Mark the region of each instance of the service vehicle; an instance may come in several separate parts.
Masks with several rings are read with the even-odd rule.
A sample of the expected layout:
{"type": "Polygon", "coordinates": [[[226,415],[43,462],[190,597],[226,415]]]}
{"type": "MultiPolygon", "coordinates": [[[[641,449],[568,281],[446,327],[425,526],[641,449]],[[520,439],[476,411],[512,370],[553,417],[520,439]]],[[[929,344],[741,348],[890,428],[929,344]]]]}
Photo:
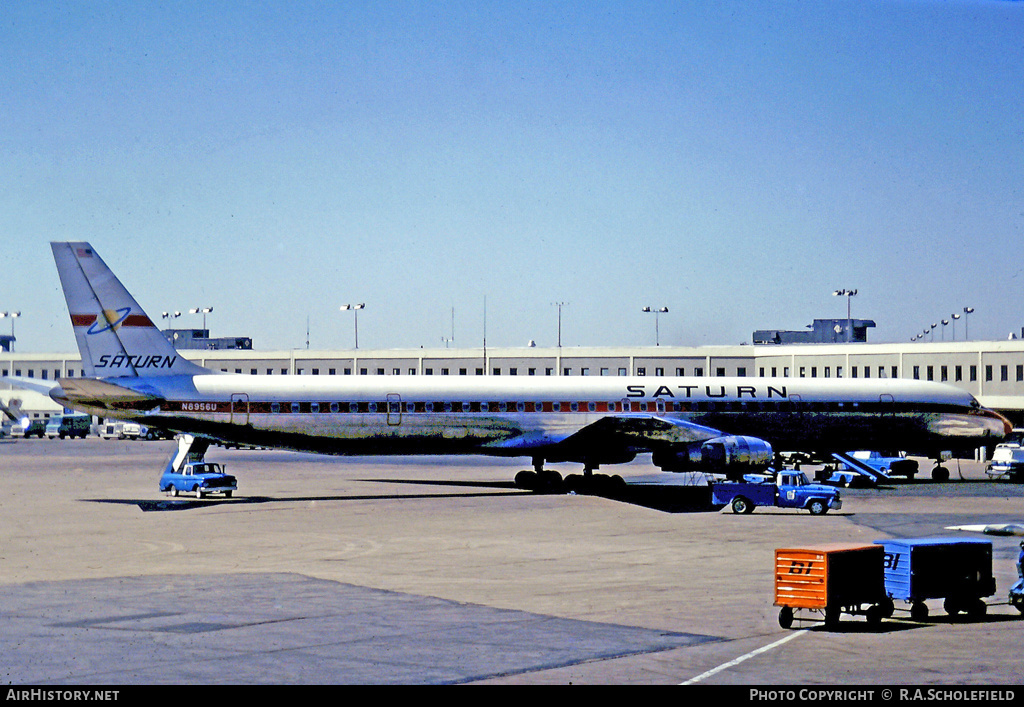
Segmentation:
{"type": "Polygon", "coordinates": [[[12,426],[11,431],[12,437],[21,437],[28,438],[35,435],[41,439],[45,436],[48,418],[25,418],[18,424],[12,426]]]}
{"type": "Polygon", "coordinates": [[[712,483],[712,504],[719,507],[729,505],[735,514],[751,514],[756,506],[768,506],[804,509],[815,515],[825,514],[831,509],[839,509],[842,505],[839,489],[831,486],[811,483],[802,471],[780,471],[774,477],[766,475],[758,479],[752,475],[745,477],[746,481],[729,481],[712,483]]]}
{"type": "Polygon", "coordinates": [[[85,439],[91,431],[92,419],[90,415],[77,414],[54,415],[48,419],[45,429],[46,438],[53,439],[57,437],[61,439],[68,437],[85,439]]]}
{"type": "Polygon", "coordinates": [[[1024,614],[1024,579],[1020,579],[1013,585],[1009,591],[1009,603],[1021,613],[1024,614]]]}
{"type": "Polygon", "coordinates": [[[173,496],[177,496],[181,493],[194,493],[198,499],[210,494],[220,494],[229,499],[237,488],[237,481],[235,477],[226,473],[223,466],[214,462],[192,461],[186,462],[177,470],[169,466],[160,478],[159,487],[162,492],[169,492],[173,496]]]}
{"type": "Polygon", "coordinates": [[[910,617],[915,621],[926,621],[930,612],[924,600],[941,598],[947,615],[954,616],[963,611],[971,620],[984,617],[988,609],[983,598],[995,594],[996,586],[992,568],[992,542],[983,540],[939,537],[935,538],[891,539],[874,541],[884,548],[884,572],[886,592],[890,598],[910,603],[910,617]]]}
{"type": "Polygon", "coordinates": [[[143,430],[142,425],[130,422],[126,422],[121,424],[118,437],[120,439],[138,439],[142,436],[143,430]]]}
{"type": "Polygon", "coordinates": [[[887,596],[884,578],[884,549],[881,545],[828,544],[803,547],[778,548],[775,553],[775,605],[781,607],[778,620],[781,628],[791,629],[797,610],[808,610],[822,614],[826,628],[834,629],[838,626],[840,614],[865,615],[869,624],[876,625],[893,614],[894,606],[892,599],[887,596]]]}
{"type": "Polygon", "coordinates": [[[987,474],[994,477],[1008,477],[1014,481],[1024,480],[1024,428],[1015,428],[994,449],[992,458],[986,470],[987,474]]]}

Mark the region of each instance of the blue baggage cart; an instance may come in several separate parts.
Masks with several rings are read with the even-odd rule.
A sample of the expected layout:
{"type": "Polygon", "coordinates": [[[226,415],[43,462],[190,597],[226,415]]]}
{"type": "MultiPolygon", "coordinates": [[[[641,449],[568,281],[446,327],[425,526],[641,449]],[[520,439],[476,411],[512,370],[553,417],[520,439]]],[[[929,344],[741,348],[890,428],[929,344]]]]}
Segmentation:
{"type": "Polygon", "coordinates": [[[986,614],[987,606],[983,598],[994,594],[996,589],[992,569],[992,543],[985,540],[938,537],[928,538],[879,540],[874,543],[884,546],[884,573],[886,592],[892,600],[902,600],[911,604],[910,617],[917,622],[927,620],[929,611],[925,599],[943,599],[945,612],[953,617],[962,611],[974,620],[986,614]]]}

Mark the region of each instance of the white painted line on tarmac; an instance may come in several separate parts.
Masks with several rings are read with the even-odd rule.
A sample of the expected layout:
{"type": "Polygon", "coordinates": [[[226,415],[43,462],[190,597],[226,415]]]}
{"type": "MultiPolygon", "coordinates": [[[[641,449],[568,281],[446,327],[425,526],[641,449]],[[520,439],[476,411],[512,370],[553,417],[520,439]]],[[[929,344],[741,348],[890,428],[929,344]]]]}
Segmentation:
{"type": "Polygon", "coordinates": [[[806,633],[808,629],[804,629],[790,634],[768,645],[762,647],[712,669],[680,684],[687,685],[695,684],[717,673],[737,665],[751,658],[766,652],[806,633]]]}

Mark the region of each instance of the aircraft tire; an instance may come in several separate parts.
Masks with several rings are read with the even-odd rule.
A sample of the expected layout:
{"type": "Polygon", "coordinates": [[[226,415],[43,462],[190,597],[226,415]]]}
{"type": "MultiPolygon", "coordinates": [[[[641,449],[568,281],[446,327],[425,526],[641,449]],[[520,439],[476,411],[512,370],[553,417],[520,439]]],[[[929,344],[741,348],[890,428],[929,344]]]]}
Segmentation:
{"type": "Polygon", "coordinates": [[[538,483],[538,477],[536,472],[526,470],[518,472],[514,478],[514,482],[517,488],[531,491],[536,490],[538,483]]]}
{"type": "Polygon", "coordinates": [[[538,487],[536,490],[540,492],[552,493],[559,492],[563,489],[563,478],[559,472],[551,470],[543,470],[538,475],[538,487]]]}

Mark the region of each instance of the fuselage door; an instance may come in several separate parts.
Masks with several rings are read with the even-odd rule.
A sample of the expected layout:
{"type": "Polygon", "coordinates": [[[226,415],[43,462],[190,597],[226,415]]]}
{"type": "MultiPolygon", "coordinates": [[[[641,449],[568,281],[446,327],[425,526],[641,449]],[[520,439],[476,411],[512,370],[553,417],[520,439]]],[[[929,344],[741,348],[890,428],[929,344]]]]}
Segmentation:
{"type": "Polygon", "coordinates": [[[401,395],[396,393],[389,393],[387,396],[387,424],[393,426],[397,426],[401,424],[402,416],[402,406],[401,395]]]}
{"type": "Polygon", "coordinates": [[[231,395],[231,416],[230,420],[231,424],[246,425],[249,423],[249,398],[247,394],[243,393],[239,393],[231,395]]]}
{"type": "Polygon", "coordinates": [[[880,413],[884,416],[895,416],[895,402],[894,397],[890,394],[881,394],[879,402],[880,403],[879,407],[880,413]]]}

